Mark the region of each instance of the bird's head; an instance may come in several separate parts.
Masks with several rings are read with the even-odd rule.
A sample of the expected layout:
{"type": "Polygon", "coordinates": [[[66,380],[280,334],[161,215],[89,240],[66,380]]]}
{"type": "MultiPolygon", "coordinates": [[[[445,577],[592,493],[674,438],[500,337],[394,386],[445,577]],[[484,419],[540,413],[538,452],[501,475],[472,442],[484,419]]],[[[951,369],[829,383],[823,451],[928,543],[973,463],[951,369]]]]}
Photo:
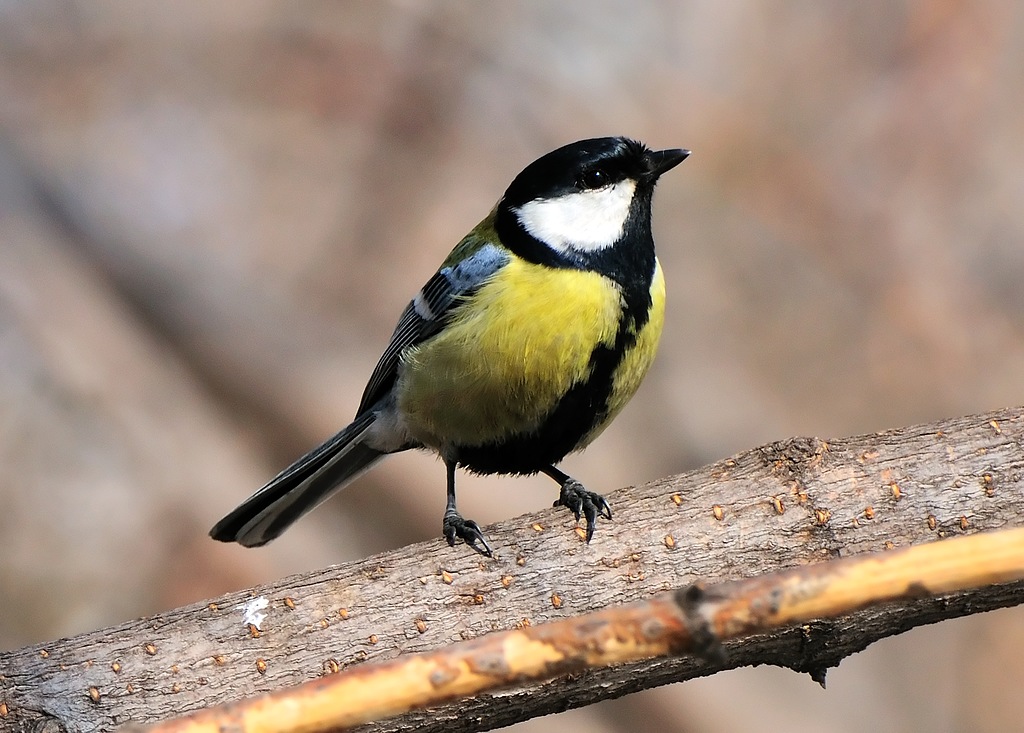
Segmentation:
{"type": "Polygon", "coordinates": [[[515,240],[521,240],[529,250],[530,239],[550,250],[555,257],[580,258],[613,247],[620,242],[638,225],[649,233],[651,193],[659,176],[682,162],[691,153],[682,149],[652,151],[641,143],[624,137],[606,137],[578,141],[554,150],[530,164],[513,180],[498,205],[498,227],[503,240],[512,239],[507,245],[515,247],[515,240]]]}

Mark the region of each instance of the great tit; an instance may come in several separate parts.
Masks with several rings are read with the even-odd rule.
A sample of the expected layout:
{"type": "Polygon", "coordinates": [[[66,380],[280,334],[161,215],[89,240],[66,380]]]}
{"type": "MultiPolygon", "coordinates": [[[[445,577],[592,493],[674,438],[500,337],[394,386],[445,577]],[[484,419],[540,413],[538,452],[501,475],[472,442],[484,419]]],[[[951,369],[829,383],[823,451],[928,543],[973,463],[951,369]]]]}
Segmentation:
{"type": "Polygon", "coordinates": [[[514,179],[494,208],[457,246],[407,306],[364,391],[353,423],[291,465],[215,525],[209,534],[216,540],[260,547],[387,454],[415,448],[435,451],[446,464],[448,497],[441,528],[450,546],[459,538],[486,556],[492,550],[476,522],[464,519],[456,509],[455,477],[458,466],[479,474],[545,474],[560,484],[559,504],[586,518],[586,541],[592,539],[598,514],[611,519],[609,503],[555,467],[566,455],[589,445],[632,397],[652,362],[663,326],[665,286],[651,231],[652,196],[657,178],[690,155],[683,149],[653,150],[623,136],[582,140],[554,150],[529,165],[514,179]]]}

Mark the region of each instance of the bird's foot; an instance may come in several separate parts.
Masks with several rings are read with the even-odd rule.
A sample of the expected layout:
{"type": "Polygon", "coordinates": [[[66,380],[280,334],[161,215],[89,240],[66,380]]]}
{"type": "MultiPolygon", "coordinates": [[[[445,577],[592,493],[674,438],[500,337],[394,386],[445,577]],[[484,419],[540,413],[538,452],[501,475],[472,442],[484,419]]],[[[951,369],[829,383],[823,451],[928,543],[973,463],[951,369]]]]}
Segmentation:
{"type": "Polygon", "coordinates": [[[479,526],[475,521],[465,519],[456,511],[446,511],[443,518],[443,534],[450,546],[454,546],[456,538],[460,538],[474,550],[487,557],[492,557],[492,550],[488,543],[479,526]]]}
{"type": "Polygon", "coordinates": [[[585,489],[583,485],[575,479],[570,478],[561,484],[559,499],[554,502],[553,506],[566,506],[573,514],[578,522],[582,514],[586,519],[586,543],[590,542],[594,533],[597,515],[601,515],[608,520],[613,519],[610,506],[603,496],[585,489]]]}

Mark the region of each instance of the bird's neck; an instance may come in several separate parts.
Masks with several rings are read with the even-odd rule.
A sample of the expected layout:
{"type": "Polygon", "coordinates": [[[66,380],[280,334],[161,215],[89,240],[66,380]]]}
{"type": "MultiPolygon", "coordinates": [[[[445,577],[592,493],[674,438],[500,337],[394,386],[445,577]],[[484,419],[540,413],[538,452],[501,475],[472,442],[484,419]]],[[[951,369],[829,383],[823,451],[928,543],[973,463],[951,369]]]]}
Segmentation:
{"type": "Polygon", "coordinates": [[[494,226],[501,243],[519,257],[533,263],[552,267],[595,271],[614,281],[621,288],[626,312],[632,314],[644,313],[650,305],[650,290],[656,267],[655,247],[650,225],[651,215],[651,200],[648,192],[638,191],[623,229],[621,240],[612,246],[598,250],[567,252],[554,249],[530,234],[521,223],[512,208],[500,202],[495,212],[494,226]]]}

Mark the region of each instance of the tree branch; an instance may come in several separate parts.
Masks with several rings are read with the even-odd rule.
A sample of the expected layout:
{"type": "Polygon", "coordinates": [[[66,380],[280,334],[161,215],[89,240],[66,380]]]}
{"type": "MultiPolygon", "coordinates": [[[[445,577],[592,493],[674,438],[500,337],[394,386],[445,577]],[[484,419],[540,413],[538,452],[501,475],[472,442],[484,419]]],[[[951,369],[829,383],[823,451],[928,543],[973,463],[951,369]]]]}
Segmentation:
{"type": "MultiPolygon", "coordinates": [[[[561,510],[549,510],[503,522],[487,530],[497,553],[491,561],[438,540],[313,573],[66,640],[0,654],[0,728],[54,723],[74,732],[107,729],[126,722],[150,722],[303,681],[359,662],[436,649],[492,631],[548,621],[640,599],[702,579],[716,581],[755,576],[824,559],[927,542],[941,537],[1023,524],[1024,408],[1012,409],[836,441],[801,438],[770,444],[695,471],[609,495],[616,521],[602,524],[592,545],[584,545],[561,510]],[[262,621],[251,616],[261,598],[267,601],[262,621]]],[[[824,678],[824,670],[871,642],[921,624],[1021,602],[1023,586],[1012,584],[870,608],[835,619],[727,643],[724,661],[682,656],[617,666],[521,687],[497,697],[483,696],[372,725],[367,730],[480,730],[723,669],[759,663],[780,664],[824,678]]]]}
{"type": "Polygon", "coordinates": [[[830,619],[874,605],[961,591],[970,592],[995,584],[1024,580],[1024,528],[1016,528],[839,559],[742,580],[728,581],[706,588],[696,585],[640,601],[531,627],[494,633],[429,652],[354,667],[334,675],[245,700],[211,708],[149,727],[132,726],[131,733],[217,733],[228,730],[250,733],[326,733],[386,719],[416,709],[623,663],[689,652],[717,662],[723,658],[722,642],[795,624],[830,619]]]}

